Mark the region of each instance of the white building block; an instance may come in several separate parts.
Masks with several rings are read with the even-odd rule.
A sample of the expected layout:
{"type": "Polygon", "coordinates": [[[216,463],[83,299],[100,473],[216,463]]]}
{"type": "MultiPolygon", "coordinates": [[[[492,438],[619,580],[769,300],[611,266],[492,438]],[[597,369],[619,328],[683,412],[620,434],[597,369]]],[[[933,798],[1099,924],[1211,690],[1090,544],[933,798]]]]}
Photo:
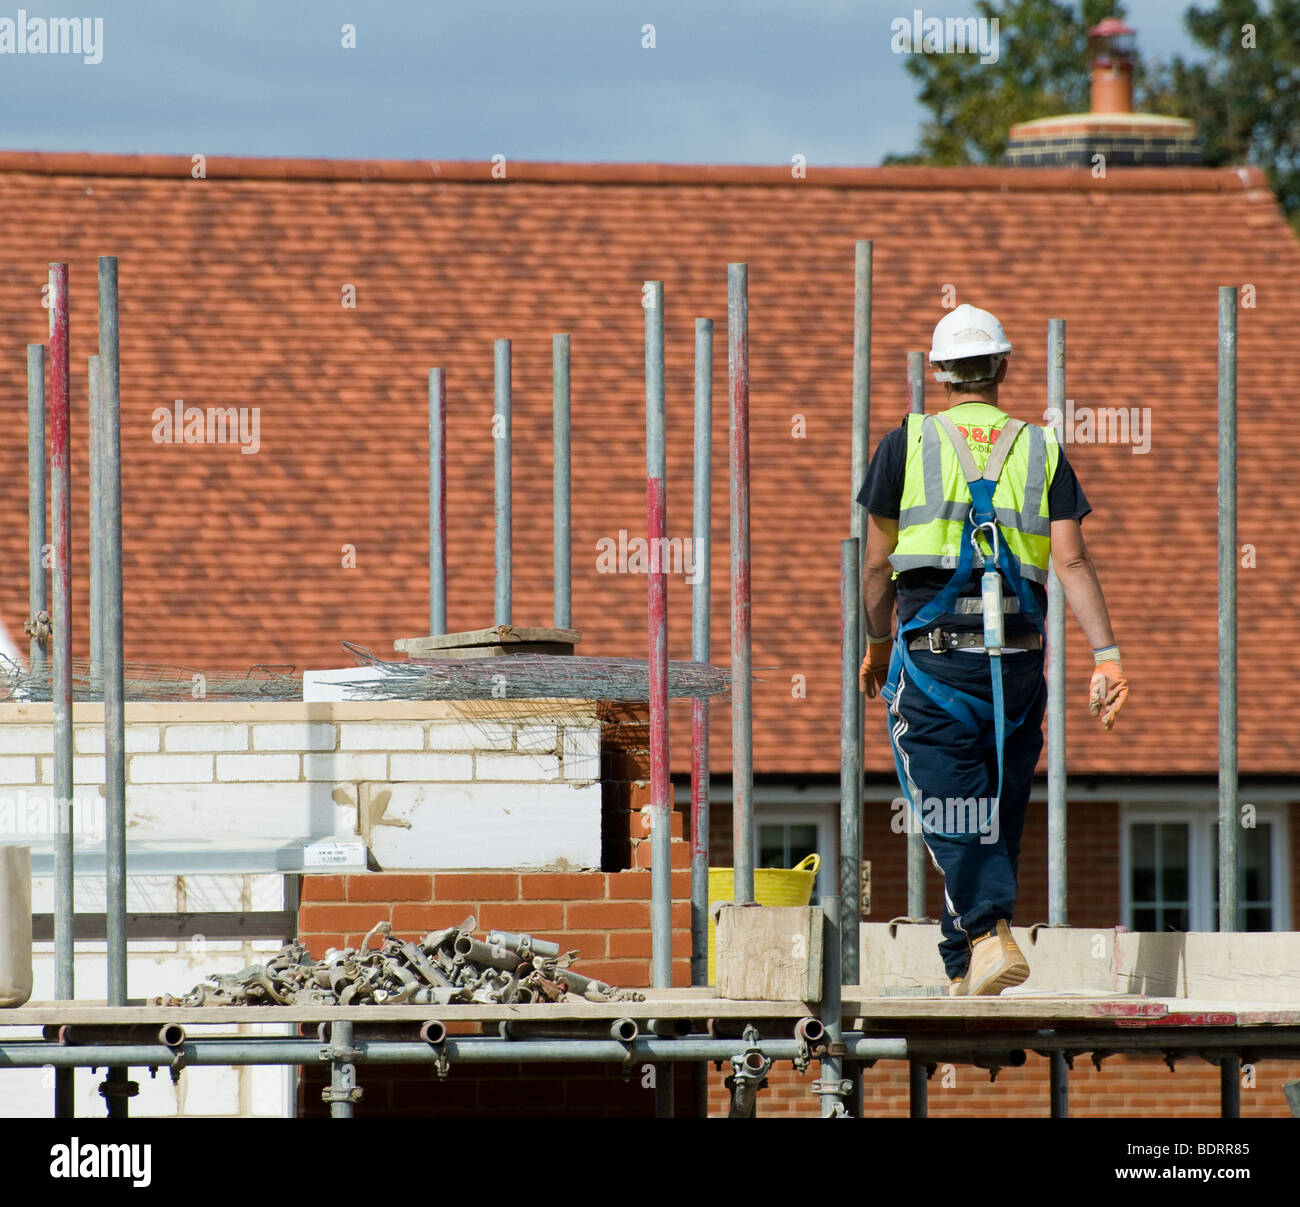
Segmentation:
{"type": "Polygon", "coordinates": [[[557,746],[557,727],[553,725],[530,725],[516,726],[516,750],[537,753],[555,753],[557,746]]]}
{"type": "Polygon", "coordinates": [[[53,753],[53,726],[23,725],[0,725],[0,754],[28,754],[53,753]]]}
{"type": "Polygon", "coordinates": [[[388,751],[393,750],[419,750],[424,748],[424,725],[412,722],[343,722],[340,726],[340,750],[388,751]]]}
{"type": "Polygon", "coordinates": [[[310,781],[322,781],[332,783],[352,783],[362,781],[386,781],[388,777],[388,755],[381,753],[330,752],[304,753],[302,779],[310,781]]]}
{"type": "Polygon", "coordinates": [[[249,749],[248,729],[246,725],[234,723],[193,723],[187,724],[166,725],[163,729],[163,748],[168,752],[244,751],[249,749]]]}
{"type": "Polygon", "coordinates": [[[300,755],[293,753],[259,753],[255,754],[217,754],[216,759],[216,778],[221,782],[242,781],[297,781],[300,777],[300,755]]]}
{"type": "Polygon", "coordinates": [[[475,755],[475,779],[480,780],[531,783],[558,779],[560,774],[559,758],[555,755],[541,755],[521,753],[483,753],[475,755]]]}
{"type": "Polygon", "coordinates": [[[390,756],[389,780],[394,781],[467,781],[474,778],[474,756],[468,753],[421,752],[417,753],[395,753],[390,756]]]}
{"type": "Polygon", "coordinates": [[[433,750],[456,751],[507,750],[513,749],[514,735],[513,725],[486,719],[479,721],[439,721],[428,724],[428,749],[433,750]]]}
{"type": "MultiPolygon", "coordinates": [[[[16,756],[0,757],[0,783],[18,785],[30,785],[36,783],[36,758],[31,756],[22,757],[16,756]]],[[[1,732],[5,727],[0,727],[1,732]]]]}
{"type": "Polygon", "coordinates": [[[565,726],[563,741],[563,774],[567,781],[594,781],[600,779],[600,736],[598,727],[565,726]]]}
{"type": "Polygon", "coordinates": [[[372,849],[379,864],[386,868],[495,868],[598,867],[600,860],[601,786],[573,787],[567,784],[485,784],[480,782],[461,785],[393,784],[385,818],[406,823],[410,826],[376,826],[372,834],[372,849]]]}
{"type": "MultiPolygon", "coordinates": [[[[128,722],[124,732],[124,748],[126,753],[158,753],[161,749],[161,726],[128,722]]],[[[74,746],[77,753],[92,754],[105,754],[104,731],[102,726],[77,726],[74,732],[74,746]]],[[[0,727],[1,732],[6,727],[0,727]]]]}
{"type": "Polygon", "coordinates": [[[156,755],[141,754],[129,757],[127,773],[128,783],[132,785],[172,783],[179,784],[193,784],[211,782],[213,778],[213,755],[160,754],[156,755]]]}
{"type": "Polygon", "coordinates": [[[337,732],[334,724],[327,722],[267,722],[254,724],[252,728],[252,743],[255,750],[329,751],[334,749],[337,741],[337,732]]]}

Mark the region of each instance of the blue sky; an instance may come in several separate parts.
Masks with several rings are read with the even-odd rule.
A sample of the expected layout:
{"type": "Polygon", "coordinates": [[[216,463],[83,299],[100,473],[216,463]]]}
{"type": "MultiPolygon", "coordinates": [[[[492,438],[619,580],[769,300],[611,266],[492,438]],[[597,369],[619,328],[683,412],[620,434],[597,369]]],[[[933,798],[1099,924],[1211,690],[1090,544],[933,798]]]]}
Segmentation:
{"type": "MultiPolygon", "coordinates": [[[[972,10],[961,0],[926,5],[918,0],[479,0],[458,3],[387,0],[228,0],[217,6],[177,0],[99,0],[87,9],[70,0],[28,0],[29,16],[103,16],[103,59],[93,66],[68,56],[0,54],[0,149],[481,160],[498,153],[527,160],[788,164],[796,152],[814,164],[875,164],[888,152],[912,149],[923,112],[914,100],[915,85],[890,47],[890,22],[920,7],[926,16],[963,16],[972,10]],[[343,24],[356,25],[356,49],[341,47],[343,24]],[[642,48],[642,26],[655,25],[655,49],[642,48]]],[[[1193,53],[1181,23],[1182,4],[1164,0],[1131,0],[1127,8],[1145,55],[1193,53]]],[[[0,17],[18,18],[19,5],[0,0],[0,17]]]]}

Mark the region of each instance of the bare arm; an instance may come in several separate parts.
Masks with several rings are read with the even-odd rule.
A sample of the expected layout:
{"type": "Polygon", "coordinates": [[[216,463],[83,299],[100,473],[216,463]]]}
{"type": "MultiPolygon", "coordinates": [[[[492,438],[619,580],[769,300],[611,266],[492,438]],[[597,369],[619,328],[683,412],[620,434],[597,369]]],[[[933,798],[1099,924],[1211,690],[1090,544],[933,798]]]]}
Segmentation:
{"type": "Polygon", "coordinates": [[[1051,555],[1053,566],[1062,584],[1066,598],[1093,650],[1114,645],[1115,641],[1099,579],[1084,540],[1080,522],[1076,519],[1051,521],[1051,555]]]}
{"type": "Polygon", "coordinates": [[[898,520],[867,514],[867,546],[863,558],[863,603],[866,615],[867,634],[879,637],[891,633],[896,590],[889,558],[897,545],[898,520]]]}

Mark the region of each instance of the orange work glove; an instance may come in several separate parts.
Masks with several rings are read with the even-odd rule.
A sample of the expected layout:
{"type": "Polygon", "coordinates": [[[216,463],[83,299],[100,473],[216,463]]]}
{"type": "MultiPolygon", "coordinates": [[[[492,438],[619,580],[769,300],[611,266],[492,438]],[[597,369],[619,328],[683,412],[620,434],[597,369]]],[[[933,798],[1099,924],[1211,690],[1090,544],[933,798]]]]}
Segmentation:
{"type": "Polygon", "coordinates": [[[859,677],[860,687],[868,697],[874,699],[887,680],[892,655],[893,641],[892,636],[875,641],[869,640],[866,655],[861,665],[859,677]]]}
{"type": "Polygon", "coordinates": [[[1094,652],[1095,668],[1090,682],[1089,695],[1089,711],[1092,716],[1099,716],[1104,729],[1110,731],[1128,696],[1128,682],[1122,671],[1118,647],[1112,646],[1094,652]]]}

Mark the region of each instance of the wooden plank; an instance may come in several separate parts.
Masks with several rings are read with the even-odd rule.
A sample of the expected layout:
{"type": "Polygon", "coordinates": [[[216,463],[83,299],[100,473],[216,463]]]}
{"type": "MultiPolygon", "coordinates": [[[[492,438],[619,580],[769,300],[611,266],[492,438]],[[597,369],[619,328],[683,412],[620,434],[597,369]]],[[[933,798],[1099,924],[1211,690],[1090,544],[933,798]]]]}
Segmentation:
{"type": "Polygon", "coordinates": [[[449,634],[414,637],[394,640],[394,648],[411,656],[417,656],[466,647],[512,645],[523,643],[546,643],[571,647],[581,640],[580,630],[499,625],[491,628],[449,634]]]}
{"type": "Polygon", "coordinates": [[[753,1001],[796,999],[812,1002],[821,1000],[824,913],[819,908],[786,906],[758,906],[722,908],[717,925],[716,987],[719,998],[753,1001]]]}
{"type": "Polygon", "coordinates": [[[854,1015],[854,1029],[901,1020],[930,1020],[940,1023],[1041,1021],[1048,1022],[1091,1021],[1101,1022],[1121,1018],[1159,1018],[1168,1013],[1170,1004],[1155,999],[1070,997],[1055,995],[1039,997],[1027,995],[963,998],[863,997],[846,990],[843,1001],[845,1013],[854,1015]]]}
{"type": "Polygon", "coordinates": [[[410,661],[415,663],[444,661],[448,659],[463,660],[526,654],[535,654],[555,656],[571,656],[575,648],[564,643],[534,643],[520,643],[507,646],[499,645],[485,645],[436,650],[409,655],[410,661]]]}
{"type": "Polygon", "coordinates": [[[371,1022],[417,1022],[436,1018],[445,1021],[490,1022],[513,1019],[552,1021],[675,1018],[697,1019],[720,1018],[750,1019],[755,1017],[795,1019],[812,1015],[812,1007],[796,1001],[751,1003],[704,997],[684,999],[675,997],[643,1002],[600,1002],[532,1003],[524,1005],[468,1004],[413,1006],[250,1006],[168,1007],[136,1005],[122,1007],[58,1002],[29,1003],[19,1008],[0,1010],[0,1027],[70,1023],[105,1025],[149,1023],[291,1023],[329,1021],[335,1019],[371,1022]]]}

